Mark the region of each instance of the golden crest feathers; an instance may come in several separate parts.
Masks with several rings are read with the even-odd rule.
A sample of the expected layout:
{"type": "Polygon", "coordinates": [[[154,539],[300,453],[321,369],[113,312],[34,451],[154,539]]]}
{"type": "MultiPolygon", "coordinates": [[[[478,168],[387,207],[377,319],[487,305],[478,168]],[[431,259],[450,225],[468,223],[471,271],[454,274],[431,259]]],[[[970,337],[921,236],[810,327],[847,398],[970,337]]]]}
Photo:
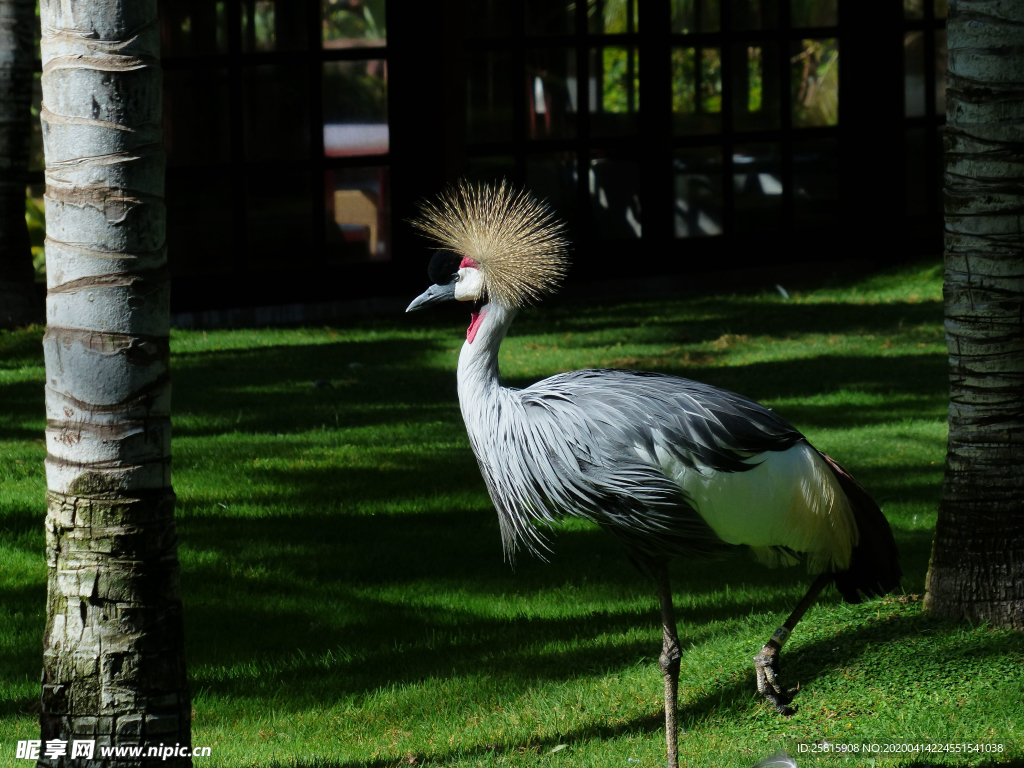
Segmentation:
{"type": "Polygon", "coordinates": [[[436,203],[425,201],[421,204],[421,215],[411,223],[441,247],[470,258],[478,263],[489,295],[494,300],[509,307],[521,307],[557,289],[567,271],[569,263],[564,223],[556,219],[547,204],[536,199],[524,190],[516,191],[504,181],[497,185],[471,184],[463,180],[443,192],[436,203]]]}

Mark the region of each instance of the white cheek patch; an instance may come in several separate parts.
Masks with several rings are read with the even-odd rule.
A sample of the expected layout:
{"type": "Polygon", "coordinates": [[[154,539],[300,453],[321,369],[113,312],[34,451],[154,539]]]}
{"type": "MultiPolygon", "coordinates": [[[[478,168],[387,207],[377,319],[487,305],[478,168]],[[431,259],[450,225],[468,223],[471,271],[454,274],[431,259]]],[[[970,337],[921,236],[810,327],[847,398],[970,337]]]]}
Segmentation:
{"type": "Polygon", "coordinates": [[[483,280],[480,270],[470,267],[464,267],[459,269],[458,273],[459,277],[454,294],[456,299],[462,301],[476,301],[482,296],[483,280]]]}

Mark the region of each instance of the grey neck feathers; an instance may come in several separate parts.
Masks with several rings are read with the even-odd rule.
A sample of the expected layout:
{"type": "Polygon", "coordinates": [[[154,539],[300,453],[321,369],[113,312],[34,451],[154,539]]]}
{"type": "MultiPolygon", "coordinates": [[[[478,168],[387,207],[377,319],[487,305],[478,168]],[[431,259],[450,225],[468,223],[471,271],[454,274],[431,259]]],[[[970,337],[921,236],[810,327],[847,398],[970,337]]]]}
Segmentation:
{"type": "Polygon", "coordinates": [[[483,309],[484,315],[473,342],[466,341],[461,350],[458,367],[458,389],[460,402],[467,425],[472,431],[470,412],[478,409],[488,400],[495,398],[502,384],[498,363],[499,348],[518,310],[490,302],[483,309]]]}

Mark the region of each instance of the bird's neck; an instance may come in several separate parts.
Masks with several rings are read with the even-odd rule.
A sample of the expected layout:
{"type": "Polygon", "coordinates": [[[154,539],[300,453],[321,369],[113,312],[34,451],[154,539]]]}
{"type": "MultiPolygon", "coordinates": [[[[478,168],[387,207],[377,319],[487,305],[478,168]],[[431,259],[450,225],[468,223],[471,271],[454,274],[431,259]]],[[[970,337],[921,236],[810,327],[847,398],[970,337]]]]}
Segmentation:
{"type": "Polygon", "coordinates": [[[492,394],[502,385],[498,362],[498,354],[500,346],[517,311],[513,308],[507,308],[498,304],[488,303],[481,310],[482,316],[473,339],[465,342],[460,353],[458,369],[458,387],[460,400],[465,415],[466,406],[492,394]]]}

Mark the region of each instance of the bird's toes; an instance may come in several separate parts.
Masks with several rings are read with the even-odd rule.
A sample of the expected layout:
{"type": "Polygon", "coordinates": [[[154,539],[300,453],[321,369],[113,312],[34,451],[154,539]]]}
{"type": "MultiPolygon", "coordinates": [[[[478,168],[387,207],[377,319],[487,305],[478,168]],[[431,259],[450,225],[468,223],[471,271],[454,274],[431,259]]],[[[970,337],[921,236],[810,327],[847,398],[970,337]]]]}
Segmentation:
{"type": "Polygon", "coordinates": [[[754,659],[758,692],[767,700],[782,714],[786,716],[794,714],[796,709],[789,706],[793,698],[799,690],[799,685],[791,688],[785,688],[779,678],[778,657],[778,650],[766,645],[754,659]]]}

